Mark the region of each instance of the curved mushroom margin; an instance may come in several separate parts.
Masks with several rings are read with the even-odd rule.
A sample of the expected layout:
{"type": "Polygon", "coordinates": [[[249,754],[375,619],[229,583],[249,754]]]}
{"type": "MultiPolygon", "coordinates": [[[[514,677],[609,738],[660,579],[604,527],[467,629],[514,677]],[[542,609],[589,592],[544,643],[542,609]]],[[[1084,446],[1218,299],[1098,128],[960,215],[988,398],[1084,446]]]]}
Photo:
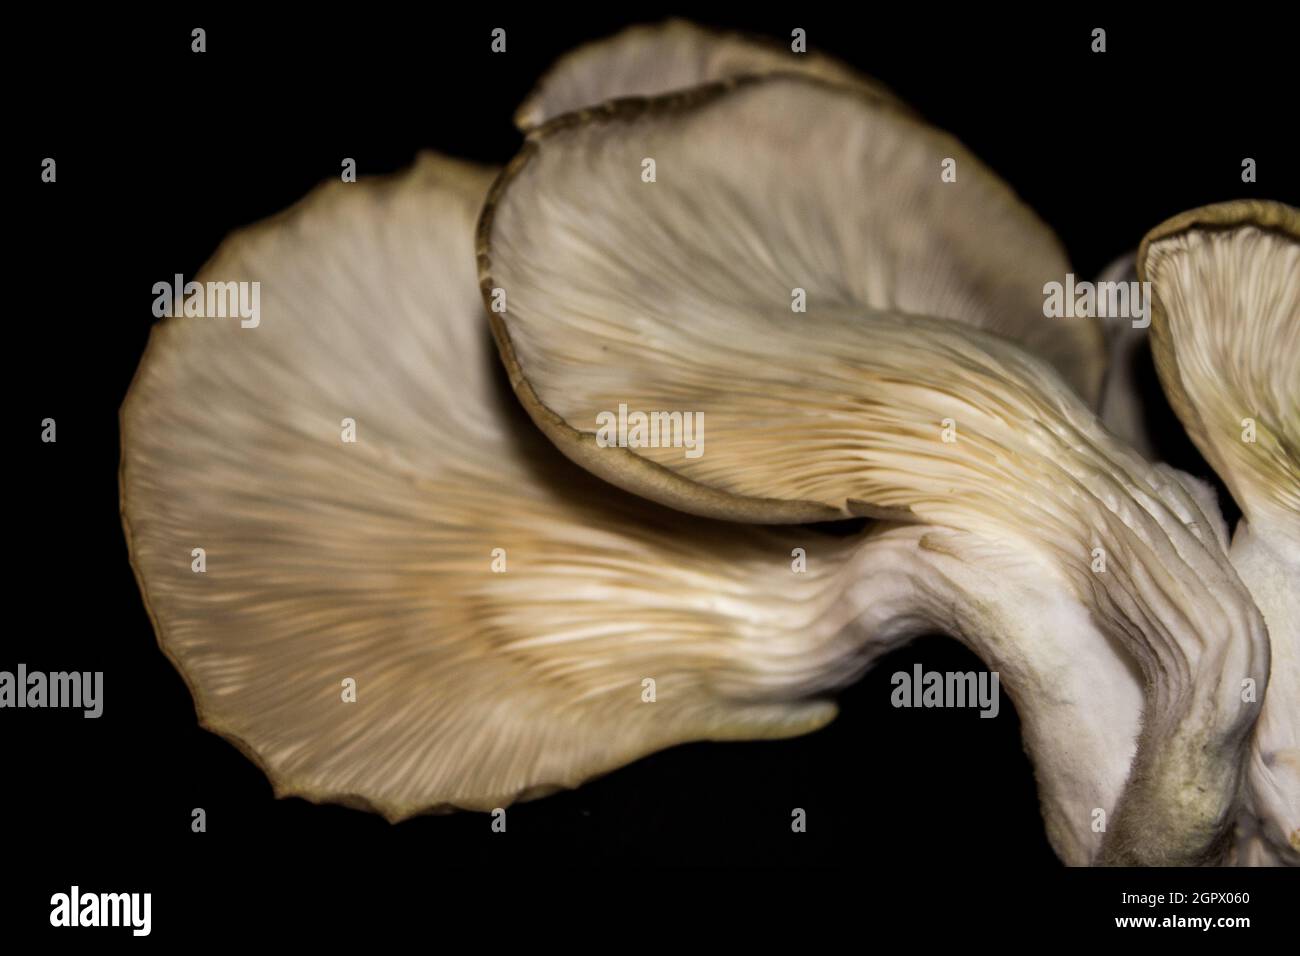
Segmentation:
{"type": "MultiPolygon", "coordinates": [[[[173,315],[162,318],[151,326],[146,346],[118,409],[119,449],[118,484],[119,513],[128,552],[127,556],[159,649],[181,678],[192,698],[199,727],[226,740],[265,775],[277,800],[296,797],[317,805],[339,805],[380,815],[392,824],[414,816],[449,814],[462,808],[450,803],[400,810],[379,805],[360,794],[343,794],[290,782],[287,775],[279,773],[251,744],[210,716],[213,711],[197,681],[192,679],[168,645],[167,631],[156,612],[137,554],[136,540],[127,511],[127,490],[126,415],[128,402],[144,372],[157,344],[159,329],[183,319],[173,315]]],[[[195,275],[202,274],[223,257],[228,247],[259,233],[270,231],[327,198],[329,191],[323,187],[335,185],[334,179],[325,179],[314,186],[296,202],[276,213],[233,231],[225,237],[195,275]]],[[[444,170],[466,178],[488,174],[491,167],[439,156],[434,159],[444,170]]],[[[389,174],[366,177],[375,185],[395,184],[410,175],[414,165],[389,174]]],[[[561,785],[534,788],[539,792],[518,795],[517,800],[535,799],[562,790],[561,785]]],[[[416,165],[427,161],[433,154],[426,153],[417,158],[416,165]]]]}
{"type": "MultiPolygon", "coordinates": [[[[795,73],[858,89],[867,95],[911,115],[920,116],[887,87],[830,55],[817,52],[795,55],[769,36],[736,30],[719,30],[699,25],[683,18],[674,17],[656,24],[635,24],[609,36],[589,42],[565,53],[543,72],[515,111],[513,120],[517,128],[527,133],[546,123],[548,119],[534,120],[533,116],[546,113],[544,106],[547,93],[559,77],[580,72],[588,61],[627,50],[637,45],[660,48],[676,44],[735,45],[735,52],[744,54],[749,63],[732,76],[766,76],[783,73],[795,73]],[[787,62],[779,66],[763,65],[769,59],[773,63],[787,62]]],[[[678,87],[677,91],[724,80],[724,76],[697,79],[678,87]]],[[[602,96],[601,100],[617,99],[635,95],[602,96]]],[[[676,90],[665,90],[645,96],[666,95],[676,90]]],[[[571,110],[551,114],[552,119],[571,110]]]]}

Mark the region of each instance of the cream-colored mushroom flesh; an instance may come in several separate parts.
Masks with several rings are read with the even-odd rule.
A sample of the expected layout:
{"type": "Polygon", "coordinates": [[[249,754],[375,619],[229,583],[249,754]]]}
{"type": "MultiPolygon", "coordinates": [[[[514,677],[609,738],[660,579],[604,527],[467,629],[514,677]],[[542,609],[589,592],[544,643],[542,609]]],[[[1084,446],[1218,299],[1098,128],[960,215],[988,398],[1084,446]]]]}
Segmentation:
{"type": "Polygon", "coordinates": [[[860,90],[867,95],[905,109],[882,84],[861,75],[836,59],[807,48],[807,35],[803,37],[804,52],[793,49],[801,40],[794,36],[788,48],[769,40],[710,30],[677,18],[660,24],[632,26],[609,38],[588,43],[566,54],[546,73],[516,113],[515,122],[525,132],[563,113],[598,105],[608,100],[636,96],[654,96],[741,76],[789,72],[801,73],[860,90]]]}
{"type": "Polygon", "coordinates": [[[173,317],[157,326],[123,408],[122,509],[133,563],[162,647],[189,683],[203,725],[229,738],[265,769],[279,794],[359,804],[396,818],[439,807],[487,809],[582,781],[683,740],[776,737],[821,727],[835,712],[824,691],[854,678],[870,655],[841,632],[857,613],[843,602],[848,540],[704,522],[617,492],[566,462],[519,411],[496,359],[474,276],[473,224],[492,174],[486,170],[426,156],[409,172],[388,180],[322,186],[290,211],[230,237],[197,279],[260,283],[260,324],[245,329],[237,319],[173,317]],[[816,555],[805,574],[790,571],[796,545],[816,555]]]}
{"type": "MultiPolygon", "coordinates": [[[[1147,462],[1108,434],[1078,394],[1093,395],[1096,327],[1043,318],[1043,285],[1065,266],[1042,228],[1001,183],[977,171],[950,184],[939,176],[953,141],[818,81],[785,75],[570,115],[536,130],[496,186],[479,225],[480,276],[499,346],[518,393],[538,424],[570,458],[623,487],[685,511],[731,519],[780,522],[863,513],[943,529],[917,543],[1046,596],[1083,643],[1098,642],[1140,669],[1146,691],[1140,744],[1106,852],[1112,861],[1199,862],[1219,858],[1229,831],[1255,712],[1239,700],[1240,681],[1267,675],[1266,635],[1258,613],[1225,555],[1222,524],[1208,495],[1191,479],[1147,462]]],[[[949,625],[975,646],[987,646],[1005,621],[979,616],[949,625]]],[[[1040,673],[1068,674],[1073,654],[1035,662],[1040,673]]],[[[1032,639],[1022,625],[1003,652],[1013,655],[1032,639]]]]}
{"type": "Polygon", "coordinates": [[[1192,210],[1168,221],[1148,234],[1140,249],[1139,270],[1151,284],[1153,348],[1163,387],[1189,434],[1240,504],[1244,517],[1234,536],[1231,557],[1267,620],[1272,650],[1272,671],[1257,732],[1258,745],[1251,773],[1259,838],[1267,858],[1300,864],[1300,211],[1276,202],[1238,201],[1192,210]]]}

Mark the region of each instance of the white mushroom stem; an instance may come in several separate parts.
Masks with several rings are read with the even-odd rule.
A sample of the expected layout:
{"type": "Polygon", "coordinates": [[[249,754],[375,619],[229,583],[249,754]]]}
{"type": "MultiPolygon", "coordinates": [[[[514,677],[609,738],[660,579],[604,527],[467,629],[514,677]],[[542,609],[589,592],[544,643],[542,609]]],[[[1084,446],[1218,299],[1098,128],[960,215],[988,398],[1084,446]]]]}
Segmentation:
{"type": "Polygon", "coordinates": [[[1300,866],[1300,546],[1295,539],[1253,532],[1250,523],[1242,522],[1234,535],[1230,558],[1265,617],[1271,638],[1272,665],[1269,682],[1250,763],[1250,810],[1255,820],[1247,821],[1242,835],[1248,839],[1258,832],[1270,861],[1300,866]]]}
{"type": "MultiPolygon", "coordinates": [[[[864,540],[845,575],[853,580],[844,597],[854,611],[854,625],[845,635],[863,649],[879,653],[914,635],[938,632],[953,634],[997,673],[1019,716],[1025,748],[1032,760],[1048,837],[1057,854],[1069,865],[1098,863],[1108,834],[1115,832],[1114,816],[1124,790],[1140,731],[1143,695],[1141,674],[1115,643],[1107,638],[1049,563],[994,542],[932,526],[906,525],[875,530],[864,540]]],[[[843,668],[844,680],[856,677],[855,669],[843,668]]]]}

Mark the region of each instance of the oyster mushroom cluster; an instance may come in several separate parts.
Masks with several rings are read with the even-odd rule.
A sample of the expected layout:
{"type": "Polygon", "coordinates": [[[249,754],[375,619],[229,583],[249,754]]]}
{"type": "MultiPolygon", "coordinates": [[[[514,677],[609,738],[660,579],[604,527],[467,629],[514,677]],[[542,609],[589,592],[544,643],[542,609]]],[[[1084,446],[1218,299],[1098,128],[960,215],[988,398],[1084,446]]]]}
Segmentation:
{"type": "Polygon", "coordinates": [[[1135,269],[1151,289],[1151,340],[1161,382],[1177,415],[1243,511],[1231,534],[1207,483],[1147,458],[1106,421],[1133,416],[1113,387],[1099,417],[1110,346],[1096,320],[1046,318],[1043,288],[1070,271],[1056,237],[990,169],[875,83],[836,62],[677,22],[633,29],[562,58],[518,111],[523,150],[501,173],[429,153],[396,177],[322,185],[286,213],[227,238],[197,280],[261,283],[258,325],[179,316],[158,323],[122,409],[121,509],[132,561],[161,646],[189,684],[202,725],[238,744],[282,794],[359,806],[395,819],[447,809],[487,810],[569,787],[681,741],[781,738],[816,730],[835,717],[834,693],[912,636],[939,631],[960,639],[996,671],[1019,713],[1051,845],[1067,864],[1300,864],[1300,212],[1274,202],[1240,201],[1194,210],[1155,227],[1141,243],[1135,269]],[[633,410],[674,425],[698,415],[697,455],[672,442],[603,441],[602,424],[633,410]],[[806,524],[849,516],[871,518],[859,534],[834,537],[806,524]]]}

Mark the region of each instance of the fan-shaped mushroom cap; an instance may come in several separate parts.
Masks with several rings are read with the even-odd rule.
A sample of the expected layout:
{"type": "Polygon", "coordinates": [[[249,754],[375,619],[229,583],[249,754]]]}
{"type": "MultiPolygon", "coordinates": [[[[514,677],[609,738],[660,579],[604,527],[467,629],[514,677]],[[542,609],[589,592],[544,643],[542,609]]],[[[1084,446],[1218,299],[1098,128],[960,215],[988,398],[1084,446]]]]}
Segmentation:
{"type": "Polygon", "coordinates": [[[559,58],[516,112],[515,124],[525,132],[563,113],[595,106],[608,100],[636,96],[655,96],[741,76],[797,72],[860,90],[864,94],[905,109],[884,86],[831,57],[816,52],[796,53],[769,40],[707,29],[678,18],[658,24],[632,26],[609,38],[585,44],[559,58]]]}
{"type": "Polygon", "coordinates": [[[1160,377],[1169,399],[1197,446],[1224,481],[1243,510],[1244,520],[1233,540],[1231,559],[1266,617],[1272,648],[1272,672],[1256,735],[1257,745],[1251,775],[1260,834],[1275,858],[1300,865],[1300,210],[1279,203],[1241,200],[1188,211],[1161,224],[1144,238],[1139,255],[1139,274],[1151,283],[1153,348],[1160,377]]]}
{"type": "MultiPolygon", "coordinates": [[[[799,77],[774,77],[647,101],[623,101],[580,117],[571,115],[536,131],[498,184],[481,223],[481,246],[492,243],[494,260],[482,266],[484,287],[505,289],[508,316],[493,318],[506,361],[528,385],[521,395],[542,428],[584,467],[642,494],[699,512],[747,520],[810,520],[846,514],[860,490],[838,484],[813,451],[836,448],[836,422],[819,399],[814,408],[800,407],[786,391],[713,378],[718,365],[766,364],[774,376],[800,377],[807,373],[774,359],[809,346],[831,353],[853,338],[858,314],[890,315],[903,349],[925,337],[924,315],[956,320],[1002,334],[1049,359],[1089,402],[1096,396],[1103,360],[1101,332],[1093,323],[1045,318],[1043,285],[1069,269],[1052,234],[1008,189],[949,137],[892,111],[878,109],[855,93],[799,77]],[[675,409],[711,385],[707,440],[732,428],[751,432],[749,445],[737,435],[675,471],[711,476],[684,491],[654,451],[597,450],[562,422],[588,430],[613,393],[655,409],[675,409]],[[787,471],[782,489],[745,481],[745,462],[782,418],[806,425],[783,453],[813,475],[787,471]],[[609,340],[606,309],[636,301],[638,333],[609,340]],[[619,361],[632,352],[655,358],[666,351],[682,355],[683,362],[619,361]],[[959,156],[957,183],[941,182],[941,162],[959,156]],[[808,315],[791,312],[794,289],[806,294],[808,315]],[[642,181],[643,157],[656,161],[656,181],[642,181]],[[664,334],[678,315],[691,315],[691,327],[664,334]],[[736,341],[735,328],[770,332],[736,341]]],[[[845,364],[832,362],[818,377],[856,374],[845,364]]]]}
{"type": "Polygon", "coordinates": [[[479,226],[480,276],[487,301],[506,301],[492,325],[516,390],[539,425],[572,460],[630,490],[696,514],[781,523],[849,512],[927,523],[959,532],[929,538],[930,546],[978,566],[1007,545],[1053,568],[1050,574],[1139,665],[1148,687],[1141,746],[1110,841],[1113,861],[1186,862],[1217,858],[1230,823],[1255,710],[1241,706],[1238,678],[1267,674],[1263,623],[1223,552],[1221,521],[1191,480],[1144,460],[1117,442],[1061,378],[1068,375],[1090,397],[1096,382],[1096,327],[1044,319],[1043,285],[1064,263],[1004,185],[979,172],[950,184],[939,179],[940,161],[956,144],[854,94],[804,77],[780,75],[569,115],[537,129],[495,187],[479,226]],[[609,442],[601,422],[620,409],[703,417],[703,453],[690,456],[680,442],[609,442]],[[807,313],[790,309],[795,286],[807,291],[807,313]],[[1110,557],[1104,573],[1089,567],[1097,547],[1110,557]],[[656,162],[654,181],[641,178],[643,156],[656,162]]]}
{"type": "Polygon", "coordinates": [[[487,809],[568,786],[683,740],[776,737],[806,732],[829,721],[836,708],[820,694],[861,672],[862,642],[841,634],[855,615],[837,582],[852,544],[810,532],[778,532],[700,521],[619,493],[564,461],[520,413],[500,373],[474,277],[473,224],[492,172],[427,155],[411,171],[389,180],[323,185],[291,210],[228,238],[197,280],[261,282],[261,323],[254,329],[219,318],[175,317],[158,324],[122,410],[122,510],[132,561],[162,647],[188,681],[202,724],[233,741],[265,770],[279,794],[359,804],[396,819],[424,810],[455,807],[487,809]],[[790,573],[794,546],[815,551],[808,572],[790,573]],[[192,571],[193,548],[206,551],[206,573],[192,571]],[[344,418],[355,421],[356,443],[341,441],[344,418]],[[356,681],[356,703],[343,702],[343,680],[356,681]],[[656,681],[657,702],[643,703],[645,679],[656,681]],[[492,572],[497,547],[505,571],[492,572]]]}

